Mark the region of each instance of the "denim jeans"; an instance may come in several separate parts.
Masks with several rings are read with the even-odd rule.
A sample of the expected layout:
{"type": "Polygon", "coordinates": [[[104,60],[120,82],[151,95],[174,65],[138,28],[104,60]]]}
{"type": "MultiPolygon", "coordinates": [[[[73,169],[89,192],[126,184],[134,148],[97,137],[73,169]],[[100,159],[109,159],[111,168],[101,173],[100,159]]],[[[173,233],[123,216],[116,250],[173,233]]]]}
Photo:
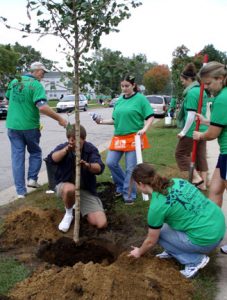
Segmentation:
{"type": "Polygon", "coordinates": [[[26,146],[29,153],[29,166],[28,170],[27,179],[37,180],[39,171],[41,167],[42,161],[42,153],[41,149],[39,145],[41,135],[39,129],[24,130],[20,130],[8,129],[8,135],[11,145],[11,156],[13,176],[17,194],[20,195],[25,195],[27,191],[25,181],[25,156],[26,146]]]}
{"type": "Polygon", "coordinates": [[[136,196],[136,188],[134,183],[132,186],[132,188],[130,196],[129,194],[129,190],[132,172],[137,163],[136,152],[134,151],[125,152],[119,151],[115,151],[109,150],[108,154],[107,155],[106,163],[110,170],[113,178],[113,180],[116,186],[116,191],[122,193],[123,195],[124,200],[135,200],[136,196]],[[120,165],[119,162],[123,155],[124,153],[125,155],[125,163],[126,169],[124,172],[120,165]]]}
{"type": "Polygon", "coordinates": [[[207,246],[201,246],[193,244],[189,239],[185,232],[178,231],[174,230],[165,223],[163,227],[162,227],[158,243],[164,248],[166,252],[167,252],[182,264],[190,266],[195,266],[201,262],[205,254],[207,254],[213,250],[219,245],[221,241],[219,241],[211,245],[207,246]]]}

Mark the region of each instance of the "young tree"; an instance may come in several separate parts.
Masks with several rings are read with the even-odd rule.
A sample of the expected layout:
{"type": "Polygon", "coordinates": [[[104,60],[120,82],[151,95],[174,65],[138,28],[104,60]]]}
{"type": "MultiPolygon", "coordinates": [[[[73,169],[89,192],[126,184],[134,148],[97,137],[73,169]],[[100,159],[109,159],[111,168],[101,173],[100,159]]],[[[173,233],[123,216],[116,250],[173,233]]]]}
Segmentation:
{"type": "Polygon", "coordinates": [[[68,52],[68,63],[73,66],[73,84],[75,96],[75,111],[76,137],[76,164],[75,197],[76,201],[74,235],[74,241],[79,242],[80,201],[80,138],[79,97],[80,63],[82,60],[82,55],[86,53],[91,49],[98,49],[100,46],[100,39],[103,33],[108,34],[112,31],[118,31],[117,27],[122,20],[130,17],[130,7],[135,8],[142,4],[137,0],[64,0],[60,1],[56,0],[27,0],[27,12],[30,19],[35,11],[38,24],[37,28],[33,28],[31,23],[24,24],[21,30],[27,33],[35,33],[44,36],[51,34],[61,38],[61,44],[64,40],[66,46],[62,50],[68,52]]]}

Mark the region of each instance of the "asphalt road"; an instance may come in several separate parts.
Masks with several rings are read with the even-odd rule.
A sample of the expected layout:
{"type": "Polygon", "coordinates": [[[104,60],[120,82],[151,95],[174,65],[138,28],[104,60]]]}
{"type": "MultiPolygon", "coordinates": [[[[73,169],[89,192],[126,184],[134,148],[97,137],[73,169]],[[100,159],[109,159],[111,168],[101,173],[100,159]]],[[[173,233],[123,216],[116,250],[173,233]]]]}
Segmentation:
{"type": "MultiPolygon", "coordinates": [[[[11,167],[11,156],[10,143],[8,139],[7,133],[7,129],[5,127],[5,120],[0,120],[0,192],[14,185],[12,176],[11,167]]],[[[41,124],[43,125],[41,141],[40,145],[43,151],[43,158],[47,156],[50,151],[57,145],[62,142],[66,141],[65,133],[65,129],[59,126],[57,122],[53,120],[48,117],[41,115],[41,124]]],[[[80,120],[82,125],[86,128],[87,132],[87,140],[93,143],[94,145],[99,146],[109,141],[113,134],[113,125],[97,125],[91,118],[87,112],[80,112],[80,120]]],[[[112,112],[112,108],[102,108],[94,110],[100,114],[105,118],[110,119],[112,112]]],[[[67,119],[69,119],[70,123],[74,123],[74,115],[69,116],[69,117],[65,114],[60,114],[67,119]]],[[[45,171],[45,163],[43,163],[41,171],[45,171]]],[[[27,169],[28,155],[26,155],[26,171],[27,169]]],[[[90,108],[89,112],[93,111],[90,108]]]]}

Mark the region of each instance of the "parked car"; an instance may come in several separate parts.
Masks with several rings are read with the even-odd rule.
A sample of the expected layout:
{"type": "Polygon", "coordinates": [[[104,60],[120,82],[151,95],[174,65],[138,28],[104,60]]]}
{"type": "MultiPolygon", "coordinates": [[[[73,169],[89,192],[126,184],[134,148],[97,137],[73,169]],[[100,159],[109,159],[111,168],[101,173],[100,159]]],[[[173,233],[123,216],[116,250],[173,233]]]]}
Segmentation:
{"type": "Polygon", "coordinates": [[[119,98],[113,98],[109,103],[109,107],[114,107],[115,104],[119,98]]]}
{"type": "Polygon", "coordinates": [[[167,110],[167,102],[164,96],[160,95],[146,95],[146,96],[150,103],[154,111],[154,116],[157,117],[165,117],[167,110]]]}
{"type": "Polygon", "coordinates": [[[7,103],[3,100],[1,98],[0,103],[0,119],[5,118],[6,118],[8,109],[8,107],[7,103]]]}
{"type": "MultiPolygon", "coordinates": [[[[57,104],[56,108],[57,112],[70,112],[74,110],[75,108],[75,95],[73,94],[71,95],[65,95],[62,99],[61,98],[57,104]]],[[[82,94],[80,94],[79,97],[79,109],[85,111],[87,110],[88,104],[87,98],[82,94]]]]}

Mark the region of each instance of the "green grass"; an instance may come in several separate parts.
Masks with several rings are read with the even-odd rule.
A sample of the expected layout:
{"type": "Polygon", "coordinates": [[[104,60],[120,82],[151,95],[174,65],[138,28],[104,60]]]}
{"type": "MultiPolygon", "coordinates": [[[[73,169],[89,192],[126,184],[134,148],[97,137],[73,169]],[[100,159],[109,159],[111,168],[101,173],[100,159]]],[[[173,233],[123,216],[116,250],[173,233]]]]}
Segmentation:
{"type": "Polygon", "coordinates": [[[9,290],[10,289],[18,282],[23,280],[27,277],[29,276],[29,270],[22,264],[13,258],[7,258],[3,256],[0,256],[0,294],[6,295],[9,290]]]}
{"type": "MultiPolygon", "coordinates": [[[[173,127],[164,127],[164,120],[161,120],[153,125],[151,129],[148,133],[148,137],[152,148],[143,151],[143,160],[153,164],[158,171],[158,172],[167,177],[180,177],[180,173],[176,165],[174,154],[177,142],[178,142],[177,135],[178,130],[173,127]]],[[[218,270],[215,259],[215,253],[214,253],[210,263],[208,265],[193,281],[195,289],[193,296],[193,300],[211,300],[215,298],[217,277],[218,270]]],[[[52,209],[57,208],[63,211],[64,207],[62,201],[53,194],[44,194],[47,187],[45,184],[42,188],[27,196],[26,201],[31,206],[39,207],[43,209],[52,209]]],[[[140,218],[146,229],[146,220],[149,201],[143,201],[141,195],[139,193],[134,206],[126,207],[121,199],[117,200],[116,203],[115,210],[117,214],[126,214],[134,218],[140,218]]],[[[28,271],[20,264],[12,259],[8,261],[0,257],[0,287],[3,281],[6,280],[2,269],[8,263],[12,273],[19,274],[12,277],[8,276],[7,283],[4,283],[4,289],[1,293],[6,293],[17,282],[28,276],[28,271]]],[[[112,181],[109,169],[106,167],[104,172],[101,176],[97,176],[98,182],[112,181]]],[[[11,204],[11,209],[15,210],[17,206],[17,200],[16,202],[11,204]]],[[[107,151],[102,153],[102,158],[105,163],[106,157],[107,151]]],[[[140,233],[142,238],[144,233],[140,226],[137,233],[140,233]]],[[[121,163],[124,168],[124,159],[122,159],[121,163]]]]}

